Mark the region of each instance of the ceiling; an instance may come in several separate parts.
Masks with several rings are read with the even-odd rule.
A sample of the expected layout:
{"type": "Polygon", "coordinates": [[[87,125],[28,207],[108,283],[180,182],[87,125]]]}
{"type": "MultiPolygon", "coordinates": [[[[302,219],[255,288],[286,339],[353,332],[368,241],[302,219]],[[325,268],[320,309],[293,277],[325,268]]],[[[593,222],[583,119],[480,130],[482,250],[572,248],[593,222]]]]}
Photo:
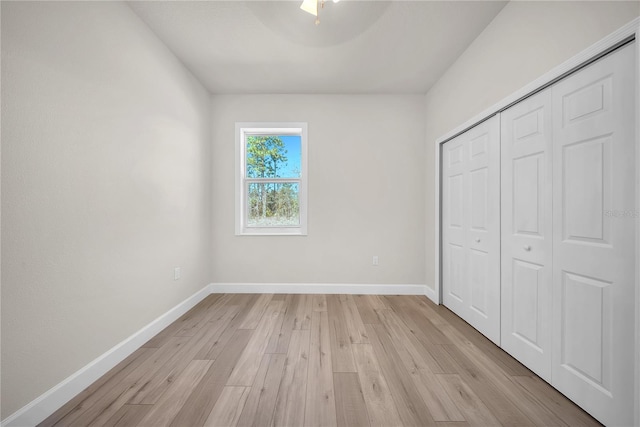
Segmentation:
{"type": "Polygon", "coordinates": [[[379,1],[343,0],[339,3],[327,2],[319,14],[320,24],[314,25],[315,18],[299,9],[300,1],[133,1],[127,2],[135,12],[212,93],[254,94],[259,93],[341,93],[348,94],[371,93],[425,93],[503,8],[506,1],[379,1]]]}

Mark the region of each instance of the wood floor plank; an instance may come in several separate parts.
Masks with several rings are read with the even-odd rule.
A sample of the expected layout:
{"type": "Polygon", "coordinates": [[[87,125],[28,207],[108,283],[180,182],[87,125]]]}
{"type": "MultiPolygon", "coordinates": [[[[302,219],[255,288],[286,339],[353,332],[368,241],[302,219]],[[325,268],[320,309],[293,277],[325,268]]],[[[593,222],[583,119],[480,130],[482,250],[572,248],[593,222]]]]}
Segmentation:
{"type": "Polygon", "coordinates": [[[318,295],[313,295],[313,311],[327,311],[326,299],[326,295],[322,294],[316,294],[318,295]]]}
{"type": "Polygon", "coordinates": [[[384,377],[371,344],[355,344],[353,346],[358,375],[371,426],[386,427],[403,425],[389,387],[384,377]]]}
{"type": "Polygon", "coordinates": [[[387,296],[385,299],[396,313],[400,316],[405,323],[415,330],[419,330],[427,339],[430,344],[441,344],[445,345],[452,344],[450,340],[433,322],[439,316],[425,316],[424,308],[414,303],[413,296],[406,298],[395,296],[387,296]]]}
{"type": "Polygon", "coordinates": [[[203,306],[199,316],[195,316],[185,323],[182,328],[175,333],[175,336],[194,336],[199,329],[207,323],[221,311],[225,311],[228,307],[228,302],[231,298],[231,296],[227,294],[211,294],[205,301],[209,302],[204,306],[203,306]]]}
{"type": "Polygon", "coordinates": [[[524,393],[531,395],[539,405],[543,405],[554,413],[565,423],[570,426],[600,426],[601,424],[548,384],[543,380],[536,376],[516,376],[512,378],[521,388],[524,393]]]}
{"type": "Polygon", "coordinates": [[[249,393],[251,387],[225,386],[222,392],[204,425],[208,427],[235,427],[238,422],[249,393]]]}
{"type": "Polygon", "coordinates": [[[301,295],[301,299],[296,316],[296,320],[293,329],[309,330],[311,326],[311,318],[313,311],[313,295],[305,294],[301,295]]]}
{"type": "Polygon", "coordinates": [[[272,420],[279,388],[285,363],[287,356],[283,354],[265,354],[262,361],[261,365],[244,407],[243,411],[237,425],[244,427],[260,427],[268,425],[272,420]]]}
{"type": "Polygon", "coordinates": [[[146,360],[140,365],[138,369],[134,370],[115,387],[114,387],[106,394],[85,411],[78,416],[73,422],[64,424],[76,427],[98,426],[102,425],[122,407],[129,402],[153,377],[158,370],[169,360],[189,341],[190,337],[171,337],[152,357],[146,360]]]}
{"type": "Polygon", "coordinates": [[[272,423],[273,426],[302,426],[304,423],[305,411],[305,403],[307,383],[308,361],[310,337],[310,331],[296,330],[292,332],[290,344],[276,402],[272,423]]]}
{"type": "Polygon", "coordinates": [[[302,303],[303,295],[297,294],[291,296],[290,301],[285,313],[283,324],[283,328],[290,329],[288,330],[301,329],[295,327],[302,319],[298,317],[302,311],[300,307],[302,303]]]}
{"type": "Polygon", "coordinates": [[[366,407],[363,392],[361,388],[357,373],[333,373],[334,381],[337,425],[340,427],[370,427],[369,416],[366,407]]]}
{"type": "Polygon", "coordinates": [[[406,355],[403,359],[406,363],[407,369],[428,369],[432,372],[436,373],[441,372],[441,368],[439,364],[423,346],[417,338],[412,334],[407,332],[407,326],[399,318],[393,310],[377,310],[377,313],[382,323],[389,333],[399,351],[400,357],[406,355]]]}
{"type": "Polygon", "coordinates": [[[132,371],[137,369],[145,360],[153,355],[157,350],[157,348],[149,347],[141,347],[99,379],[84,390],[43,421],[39,426],[44,427],[50,427],[57,424],[61,420],[66,417],[64,424],[72,422],[76,416],[92,405],[113,387],[120,382],[122,378],[126,378],[132,371]]]}
{"type": "Polygon", "coordinates": [[[437,380],[436,375],[427,369],[419,369],[411,372],[412,377],[421,396],[436,422],[461,422],[466,420],[453,399],[447,394],[442,386],[437,380]]]}
{"type": "Polygon", "coordinates": [[[439,385],[431,369],[440,369],[438,365],[428,352],[424,350],[420,342],[411,334],[406,332],[407,326],[400,321],[394,311],[388,310],[376,310],[376,311],[406,369],[409,373],[417,389],[435,421],[466,421],[454,403],[439,385]]]}
{"type": "Polygon", "coordinates": [[[458,371],[461,378],[464,382],[483,402],[489,409],[494,416],[504,425],[533,426],[533,422],[512,402],[507,394],[508,390],[499,390],[487,376],[485,372],[480,369],[459,350],[457,346],[453,345],[445,346],[451,357],[458,365],[458,371]]]}
{"type": "Polygon", "coordinates": [[[137,426],[146,414],[151,410],[152,406],[150,405],[131,405],[127,404],[120,408],[110,419],[106,421],[103,427],[124,427],[137,426]]]}
{"type": "Polygon", "coordinates": [[[243,322],[239,325],[238,329],[255,329],[258,325],[263,316],[267,307],[272,300],[273,294],[261,294],[255,302],[248,313],[243,322]]]}
{"type": "Polygon", "coordinates": [[[500,422],[491,412],[486,406],[462,380],[458,374],[437,374],[438,380],[463,414],[465,418],[471,425],[484,426],[502,426],[500,422]]]}
{"type": "Polygon", "coordinates": [[[369,295],[355,295],[354,300],[363,323],[368,324],[379,324],[379,319],[372,306],[370,300],[369,295]]]}
{"type": "Polygon", "coordinates": [[[239,358],[247,345],[254,330],[238,329],[227,345],[197,385],[170,425],[174,427],[182,427],[186,426],[197,427],[202,426],[210,414],[239,358]]]}
{"type": "Polygon", "coordinates": [[[269,339],[266,347],[264,351],[266,353],[277,353],[286,354],[290,340],[290,330],[282,330],[286,312],[289,308],[294,295],[288,294],[282,301],[282,306],[273,327],[273,331],[269,339]]]}
{"type": "Polygon", "coordinates": [[[389,309],[391,308],[386,300],[383,296],[377,295],[366,295],[366,297],[371,306],[374,310],[383,309],[389,309]]]}
{"type": "Polygon", "coordinates": [[[440,343],[451,344],[451,341],[442,334],[428,319],[424,319],[422,315],[405,309],[406,304],[402,303],[398,303],[400,297],[384,297],[389,300],[389,305],[396,314],[408,328],[408,332],[414,336],[437,363],[440,368],[432,367],[431,370],[435,373],[456,373],[455,367],[451,365],[449,356],[442,348],[440,343]]]}
{"type": "Polygon", "coordinates": [[[481,372],[486,383],[491,383],[514,405],[535,425],[550,426],[565,426],[564,422],[556,417],[553,412],[544,406],[539,405],[534,396],[523,392],[513,380],[511,376],[506,373],[502,364],[500,364],[487,353],[478,348],[472,342],[469,342],[455,346],[445,346],[450,354],[453,347],[458,352],[465,355],[467,361],[472,360],[477,368],[481,372]]]}
{"type": "Polygon", "coordinates": [[[281,353],[285,354],[288,352],[288,348],[292,332],[297,322],[298,309],[301,302],[301,295],[288,295],[285,300],[285,304],[281,312],[281,317],[275,326],[269,342],[265,351],[268,353],[281,353]]]}
{"type": "MultiPolygon", "coordinates": [[[[194,360],[212,360],[216,358],[211,356],[213,353],[213,349],[225,344],[221,342],[223,334],[229,333],[228,329],[232,322],[240,316],[240,307],[235,305],[231,305],[227,307],[227,311],[223,313],[218,317],[210,321],[208,325],[206,325],[206,336],[202,337],[202,343],[198,346],[198,350],[193,357],[194,360]]],[[[234,333],[237,328],[236,328],[232,329],[234,333]]]]}
{"type": "Polygon", "coordinates": [[[253,333],[249,342],[237,361],[234,369],[227,382],[228,386],[251,386],[259,369],[262,358],[265,353],[266,348],[272,335],[279,316],[281,315],[282,301],[271,301],[267,307],[262,318],[253,333]]]}
{"type": "Polygon", "coordinates": [[[336,426],[336,402],[335,398],[331,357],[328,316],[326,312],[314,312],[312,318],[310,333],[310,341],[308,375],[307,381],[306,398],[304,425],[308,427],[331,426],[336,426]]]}
{"type": "Polygon", "coordinates": [[[155,404],[151,405],[153,409],[150,411],[140,420],[139,425],[153,427],[168,426],[180,410],[193,391],[194,385],[199,383],[214,362],[207,360],[192,360],[185,369],[170,385],[155,404]]]}
{"type": "Polygon", "coordinates": [[[441,427],[471,427],[474,426],[466,422],[436,422],[436,426],[441,427]]]}
{"type": "Polygon", "coordinates": [[[362,320],[352,295],[339,295],[338,298],[344,314],[346,329],[351,343],[370,343],[362,320]]]}
{"type": "Polygon", "coordinates": [[[440,373],[455,374],[456,372],[456,366],[452,361],[443,345],[438,344],[434,344],[430,345],[422,339],[420,332],[416,333],[409,331],[423,344],[423,348],[430,353],[433,358],[437,362],[440,367],[440,371],[433,369],[431,370],[436,374],[440,373]]]}
{"type": "Polygon", "coordinates": [[[475,329],[444,306],[437,306],[430,301],[421,298],[417,298],[409,302],[417,305],[422,308],[422,315],[435,319],[439,317],[448,330],[454,328],[462,334],[464,338],[486,353],[509,375],[529,375],[532,373],[526,367],[505,352],[475,329]]]}
{"type": "Polygon", "coordinates": [[[353,356],[351,339],[347,330],[345,316],[337,295],[327,295],[326,299],[327,303],[327,310],[330,327],[331,353],[333,372],[355,372],[356,370],[353,356]]]}
{"type": "Polygon", "coordinates": [[[130,399],[129,403],[138,404],[154,404],[173,382],[187,367],[190,362],[195,359],[197,354],[210,342],[215,341],[221,334],[230,321],[237,313],[237,306],[230,306],[223,310],[218,310],[216,318],[213,322],[209,322],[204,326],[177,352],[161,367],[156,371],[152,378],[130,399]]]}
{"type": "Polygon", "coordinates": [[[159,348],[171,337],[175,336],[176,334],[187,326],[199,321],[199,319],[207,313],[207,308],[211,306],[216,300],[220,298],[222,294],[211,294],[197,304],[186,313],[181,316],[175,321],[142,346],[145,347],[159,348]]]}
{"type": "Polygon", "coordinates": [[[210,348],[206,354],[199,354],[197,357],[201,359],[215,360],[226,346],[238,329],[239,325],[243,322],[246,316],[259,296],[258,294],[235,294],[230,301],[230,304],[238,307],[238,312],[225,329],[222,335],[210,345],[210,348]]]}
{"type": "Polygon", "coordinates": [[[375,353],[378,359],[383,374],[387,380],[399,414],[403,424],[408,425],[430,426],[436,424],[424,402],[421,398],[408,372],[402,365],[400,357],[395,349],[386,329],[381,325],[366,325],[368,335],[375,353]]]}

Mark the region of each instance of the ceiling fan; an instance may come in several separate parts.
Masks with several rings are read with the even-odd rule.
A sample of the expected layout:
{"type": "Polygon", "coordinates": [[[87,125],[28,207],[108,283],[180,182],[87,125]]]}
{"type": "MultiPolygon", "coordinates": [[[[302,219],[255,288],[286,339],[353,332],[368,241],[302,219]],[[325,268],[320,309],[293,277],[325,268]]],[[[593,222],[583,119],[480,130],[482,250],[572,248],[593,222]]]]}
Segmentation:
{"type": "MultiPolygon", "coordinates": [[[[304,11],[316,16],[315,24],[317,25],[320,23],[318,15],[318,5],[320,2],[320,10],[324,7],[325,0],[303,0],[303,1],[300,7],[304,11]]],[[[334,3],[336,3],[340,0],[333,0],[334,3]]]]}

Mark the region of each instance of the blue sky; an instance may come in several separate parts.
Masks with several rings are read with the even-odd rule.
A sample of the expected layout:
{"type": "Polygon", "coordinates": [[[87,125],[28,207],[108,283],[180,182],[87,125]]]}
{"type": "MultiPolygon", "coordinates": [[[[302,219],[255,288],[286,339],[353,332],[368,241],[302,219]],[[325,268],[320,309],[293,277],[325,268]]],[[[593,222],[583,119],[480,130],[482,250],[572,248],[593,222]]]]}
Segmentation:
{"type": "Polygon", "coordinates": [[[301,148],[301,136],[280,136],[281,140],[284,142],[287,153],[287,164],[284,169],[277,174],[284,178],[296,177],[299,175],[294,174],[294,170],[301,171],[301,156],[300,152],[301,148]]]}

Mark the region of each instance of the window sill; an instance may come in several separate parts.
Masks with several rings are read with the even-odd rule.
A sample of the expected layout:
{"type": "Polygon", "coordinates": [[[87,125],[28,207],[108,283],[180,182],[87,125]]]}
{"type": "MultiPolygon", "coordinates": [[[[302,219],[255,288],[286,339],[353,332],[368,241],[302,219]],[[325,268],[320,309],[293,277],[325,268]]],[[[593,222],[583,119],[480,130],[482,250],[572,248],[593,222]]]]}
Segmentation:
{"type": "Polygon", "coordinates": [[[249,230],[245,230],[236,232],[236,236],[307,236],[307,231],[299,228],[291,228],[289,229],[267,229],[249,230]]]}

